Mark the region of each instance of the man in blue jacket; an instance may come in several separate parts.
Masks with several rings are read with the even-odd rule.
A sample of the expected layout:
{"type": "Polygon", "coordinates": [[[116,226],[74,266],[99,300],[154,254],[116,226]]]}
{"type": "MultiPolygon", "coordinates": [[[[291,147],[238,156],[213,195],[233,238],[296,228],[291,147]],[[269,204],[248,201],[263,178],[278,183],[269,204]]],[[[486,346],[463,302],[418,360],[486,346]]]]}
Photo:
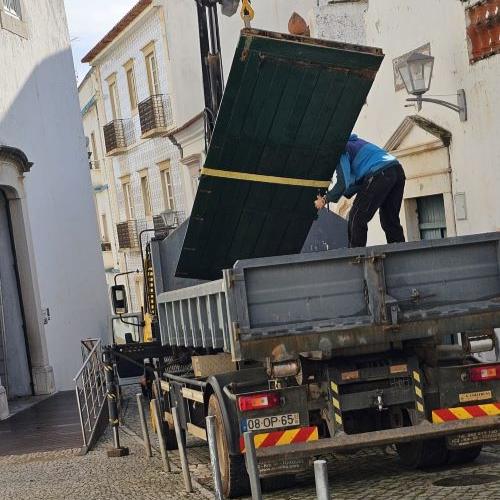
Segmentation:
{"type": "Polygon", "coordinates": [[[315,205],[318,210],[322,209],[330,202],[337,203],[342,196],[349,198],[357,194],[349,214],[348,229],[349,247],[365,247],[367,240],[368,223],[379,209],[380,221],[388,243],[405,241],[403,230],[400,222],[399,215],[402,202],[405,183],[405,176],[403,168],[396,158],[383,149],[360,138],[352,133],[336,168],[337,180],[335,186],[323,196],[318,196],[315,205]]]}

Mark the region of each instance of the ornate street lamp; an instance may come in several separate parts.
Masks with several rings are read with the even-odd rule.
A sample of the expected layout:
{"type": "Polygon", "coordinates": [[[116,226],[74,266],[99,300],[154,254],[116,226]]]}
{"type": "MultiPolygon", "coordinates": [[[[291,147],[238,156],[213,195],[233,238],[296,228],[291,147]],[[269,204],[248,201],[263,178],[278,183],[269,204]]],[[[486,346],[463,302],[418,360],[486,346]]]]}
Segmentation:
{"type": "Polygon", "coordinates": [[[465,92],[462,88],[457,91],[457,104],[451,103],[438,99],[422,97],[430,88],[433,73],[434,57],[420,53],[413,53],[406,61],[404,65],[399,68],[399,72],[408,93],[417,97],[407,99],[407,102],[416,102],[419,112],[422,108],[422,102],[429,102],[444,106],[459,113],[460,121],[467,121],[467,112],[465,92]]]}

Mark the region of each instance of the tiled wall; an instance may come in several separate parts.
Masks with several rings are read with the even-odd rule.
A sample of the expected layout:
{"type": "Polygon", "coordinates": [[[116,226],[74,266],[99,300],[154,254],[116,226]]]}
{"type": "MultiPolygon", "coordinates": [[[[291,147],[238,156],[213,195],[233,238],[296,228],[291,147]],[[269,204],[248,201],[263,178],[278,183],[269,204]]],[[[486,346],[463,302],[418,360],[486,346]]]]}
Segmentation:
{"type": "MultiPolygon", "coordinates": [[[[180,156],[179,150],[165,136],[141,140],[140,120],[138,112],[132,113],[124,64],[133,59],[138,103],[149,97],[149,91],[146,67],[142,49],[154,40],[160,87],[160,92],[165,95],[169,94],[168,74],[166,69],[167,55],[162,29],[162,22],[158,9],[154,9],[143,18],[108,52],[101,66],[101,74],[104,106],[106,114],[106,122],[112,121],[112,113],[108,86],[106,79],[115,72],[119,98],[121,117],[124,121],[128,150],[123,154],[112,158],[116,187],[119,220],[113,220],[113,228],[116,232],[116,223],[127,220],[127,216],[121,178],[129,175],[132,191],[132,202],[139,227],[152,227],[152,220],[146,220],[141,184],[140,172],[147,168],[151,202],[153,215],[159,215],[165,208],[158,164],[166,160],[170,160],[171,177],[176,211],[181,212],[181,221],[186,217],[181,171],[180,156]]],[[[136,251],[127,251],[126,259],[128,271],[141,267],[140,253],[136,251]]],[[[135,275],[130,275],[130,302],[134,311],[139,309],[140,300],[136,295],[135,275]]],[[[148,238],[145,234],[143,241],[148,238]]]]}

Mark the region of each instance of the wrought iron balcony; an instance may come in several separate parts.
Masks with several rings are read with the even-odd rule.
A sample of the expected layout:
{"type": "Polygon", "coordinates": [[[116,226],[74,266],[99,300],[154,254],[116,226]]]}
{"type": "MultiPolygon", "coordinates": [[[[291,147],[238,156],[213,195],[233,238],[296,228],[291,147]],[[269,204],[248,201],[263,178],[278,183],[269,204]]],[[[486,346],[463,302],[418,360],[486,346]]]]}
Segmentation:
{"type": "Polygon", "coordinates": [[[171,107],[170,96],[158,94],[159,95],[153,95],[138,104],[141,129],[141,136],[143,139],[160,135],[166,133],[168,129],[173,123],[171,107]]]}
{"type": "Polygon", "coordinates": [[[104,126],[104,136],[105,142],[106,152],[108,156],[113,156],[118,155],[124,152],[126,148],[126,140],[125,136],[124,123],[122,119],[118,119],[110,122],[104,126]]]}
{"type": "Polygon", "coordinates": [[[119,247],[119,249],[134,249],[139,246],[138,235],[137,220],[129,220],[124,222],[117,224],[117,232],[119,247]]]}

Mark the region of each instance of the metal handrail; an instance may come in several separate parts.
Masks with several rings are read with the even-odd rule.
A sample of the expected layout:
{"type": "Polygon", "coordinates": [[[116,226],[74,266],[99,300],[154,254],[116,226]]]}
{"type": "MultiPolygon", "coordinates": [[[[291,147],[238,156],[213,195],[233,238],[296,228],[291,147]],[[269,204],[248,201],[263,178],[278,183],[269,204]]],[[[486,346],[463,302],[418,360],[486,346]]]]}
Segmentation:
{"type": "MultiPolygon", "coordinates": [[[[98,348],[100,348],[101,343],[101,339],[85,339],[85,342],[95,342],[94,346],[89,353],[87,357],[84,361],[82,366],[72,381],[76,382],[85,368],[93,354],[98,348]]],[[[84,345],[83,342],[82,340],[82,345],[84,345]]]]}
{"type": "Polygon", "coordinates": [[[91,443],[95,435],[106,401],[106,396],[107,392],[106,388],[104,368],[102,361],[101,344],[101,339],[86,339],[81,341],[83,363],[81,367],[74,378],[77,403],[78,408],[83,440],[83,446],[82,450],[88,451],[91,443]]]}

